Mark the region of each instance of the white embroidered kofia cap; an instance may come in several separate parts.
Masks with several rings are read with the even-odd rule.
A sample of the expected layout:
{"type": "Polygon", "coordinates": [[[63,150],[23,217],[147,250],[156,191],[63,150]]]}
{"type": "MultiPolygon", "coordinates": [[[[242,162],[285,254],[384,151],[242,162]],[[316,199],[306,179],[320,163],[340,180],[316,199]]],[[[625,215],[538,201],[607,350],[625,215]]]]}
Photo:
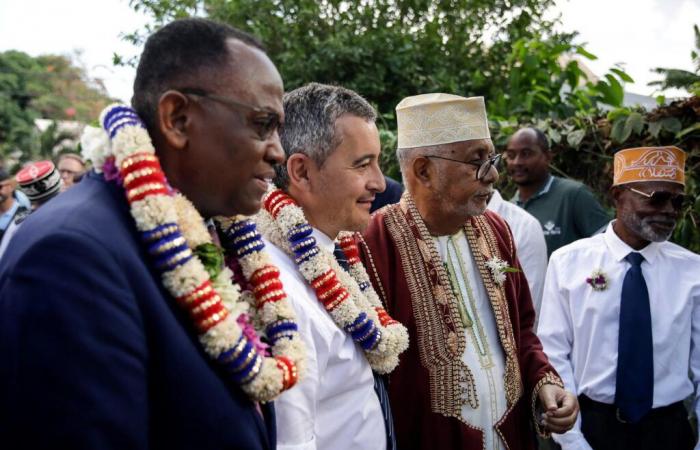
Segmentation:
{"type": "Polygon", "coordinates": [[[433,93],[408,97],[404,98],[396,107],[398,130],[398,148],[410,148],[437,145],[479,139],[490,139],[484,97],[473,97],[467,98],[455,95],[440,93],[433,93]]]}

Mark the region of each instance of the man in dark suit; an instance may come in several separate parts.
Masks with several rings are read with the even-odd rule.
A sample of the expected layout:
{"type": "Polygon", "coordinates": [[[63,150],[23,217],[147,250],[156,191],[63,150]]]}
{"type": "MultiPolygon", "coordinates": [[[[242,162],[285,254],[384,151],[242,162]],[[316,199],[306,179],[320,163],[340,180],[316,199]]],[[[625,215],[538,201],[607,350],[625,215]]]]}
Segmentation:
{"type": "MultiPolygon", "coordinates": [[[[6,448],[135,449],[275,449],[274,418],[270,407],[259,408],[237,385],[230,384],[202,349],[192,324],[166,291],[139,238],[122,187],[93,172],[80,183],[30,216],[17,233],[0,265],[0,446],[6,448]]],[[[282,80],[256,39],[227,26],[196,18],[172,22],[149,38],[139,64],[134,89],[133,106],[144,121],[170,184],[191,200],[204,219],[215,215],[252,214],[259,210],[267,179],[273,177],[273,166],[283,161],[277,128],[282,119],[282,80]]]]}
{"type": "Polygon", "coordinates": [[[403,185],[397,181],[385,175],[384,176],[386,185],[386,189],[382,192],[376,194],[375,199],[372,203],[370,210],[371,213],[387,205],[398,203],[400,200],[404,190],[403,185]]]}

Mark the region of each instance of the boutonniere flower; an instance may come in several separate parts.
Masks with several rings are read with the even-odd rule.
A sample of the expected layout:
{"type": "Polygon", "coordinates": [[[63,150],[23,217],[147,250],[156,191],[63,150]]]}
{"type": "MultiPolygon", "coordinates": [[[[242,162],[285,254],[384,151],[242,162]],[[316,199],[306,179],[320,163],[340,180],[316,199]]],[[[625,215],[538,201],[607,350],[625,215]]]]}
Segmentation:
{"type": "Polygon", "coordinates": [[[84,158],[92,162],[93,169],[98,173],[100,173],[107,157],[111,151],[111,145],[109,135],[103,129],[87,125],[83,130],[80,141],[81,145],[81,152],[84,158]]]}
{"type": "Polygon", "coordinates": [[[515,273],[520,271],[516,268],[508,266],[506,262],[496,257],[493,257],[485,262],[490,271],[494,279],[498,285],[503,285],[506,279],[506,273],[515,273]]]}
{"type": "Polygon", "coordinates": [[[586,278],[586,283],[590,285],[595,291],[603,291],[607,288],[608,284],[608,279],[604,272],[602,272],[602,269],[597,269],[591,273],[590,277],[586,278]]]}

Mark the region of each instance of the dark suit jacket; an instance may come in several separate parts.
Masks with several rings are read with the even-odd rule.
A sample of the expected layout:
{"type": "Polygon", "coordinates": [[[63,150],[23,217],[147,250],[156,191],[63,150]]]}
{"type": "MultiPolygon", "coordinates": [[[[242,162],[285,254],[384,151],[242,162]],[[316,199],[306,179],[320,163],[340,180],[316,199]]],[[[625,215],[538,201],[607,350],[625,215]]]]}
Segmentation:
{"type": "Polygon", "coordinates": [[[386,188],[383,192],[376,194],[375,199],[372,203],[370,210],[371,213],[387,205],[398,203],[404,191],[403,185],[397,181],[385,175],[386,188]]]}
{"type": "Polygon", "coordinates": [[[0,448],[138,449],[153,448],[176,449],[275,449],[273,408],[264,408],[266,422],[240,389],[231,385],[204,353],[187,318],[164,289],[141,246],[123,191],[92,173],[82,182],[42,207],[24,222],[0,263],[0,448]]]}

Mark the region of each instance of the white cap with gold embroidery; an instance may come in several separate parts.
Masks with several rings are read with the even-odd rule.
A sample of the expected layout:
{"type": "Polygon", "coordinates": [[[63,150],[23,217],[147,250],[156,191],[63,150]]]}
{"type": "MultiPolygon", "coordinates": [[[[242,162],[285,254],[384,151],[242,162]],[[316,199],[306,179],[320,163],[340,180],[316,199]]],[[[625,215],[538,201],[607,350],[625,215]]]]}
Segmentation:
{"type": "Polygon", "coordinates": [[[396,107],[398,135],[398,148],[409,148],[430,146],[479,139],[489,139],[490,135],[483,97],[472,97],[468,98],[455,95],[440,93],[433,93],[408,97],[404,98],[396,107]]]}

